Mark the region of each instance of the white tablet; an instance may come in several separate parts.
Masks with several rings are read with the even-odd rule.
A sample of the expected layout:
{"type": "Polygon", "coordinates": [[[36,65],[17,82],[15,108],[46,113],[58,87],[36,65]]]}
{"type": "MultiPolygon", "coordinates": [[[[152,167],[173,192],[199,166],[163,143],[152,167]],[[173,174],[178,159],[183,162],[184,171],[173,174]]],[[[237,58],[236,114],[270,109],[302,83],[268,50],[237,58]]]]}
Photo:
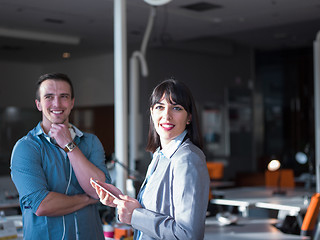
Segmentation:
{"type": "Polygon", "coordinates": [[[114,198],[117,199],[118,199],[120,198],[115,195],[117,194],[110,192],[112,191],[111,189],[107,190],[106,188],[102,186],[94,180],[93,180],[91,177],[90,182],[93,183],[98,186],[104,191],[114,198]]]}

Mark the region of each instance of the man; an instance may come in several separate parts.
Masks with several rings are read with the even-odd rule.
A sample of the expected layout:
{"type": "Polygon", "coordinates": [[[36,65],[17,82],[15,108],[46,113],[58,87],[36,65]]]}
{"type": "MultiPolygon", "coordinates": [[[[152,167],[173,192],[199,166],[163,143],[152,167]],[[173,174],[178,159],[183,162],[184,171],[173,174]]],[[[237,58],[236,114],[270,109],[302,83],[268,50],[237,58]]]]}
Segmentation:
{"type": "Polygon", "coordinates": [[[19,194],[19,199],[23,217],[24,239],[104,239],[101,222],[97,208],[98,197],[90,184],[90,177],[109,184],[111,180],[105,164],[105,155],[102,144],[95,135],[82,132],[74,126],[69,123],[69,116],[75,101],[72,83],[67,75],[59,73],[50,73],[40,77],[37,83],[35,102],[38,110],[42,113],[42,121],[25,136],[16,143],[11,156],[11,175],[19,194]]]}

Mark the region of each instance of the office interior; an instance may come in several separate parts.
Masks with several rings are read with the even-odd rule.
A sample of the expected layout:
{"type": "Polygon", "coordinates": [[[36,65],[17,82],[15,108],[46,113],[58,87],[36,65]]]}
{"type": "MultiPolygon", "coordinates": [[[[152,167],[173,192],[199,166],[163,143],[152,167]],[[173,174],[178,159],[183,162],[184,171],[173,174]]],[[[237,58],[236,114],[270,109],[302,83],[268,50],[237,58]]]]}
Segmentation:
{"type": "MultiPolygon", "coordinates": [[[[293,169],[298,186],[305,187],[309,176],[315,176],[315,138],[314,51],[313,45],[320,27],[320,17],[311,17],[305,21],[292,20],[288,29],[296,27],[308,38],[298,42],[299,34],[289,37],[280,33],[276,41],[274,35],[272,44],[263,45],[253,41],[264,32],[273,33],[271,26],[266,24],[259,29],[251,29],[220,35],[209,35],[204,32],[191,39],[175,40],[175,31],[179,36],[179,29],[170,30],[170,16],[164,19],[162,15],[175,13],[169,9],[172,3],[175,7],[203,1],[174,0],[165,6],[158,6],[159,17],[156,28],[152,32],[146,55],[149,76],[139,78],[139,156],[135,161],[135,170],[143,177],[151,160],[150,154],[143,151],[146,143],[149,120],[148,98],[154,86],[164,79],[173,77],[184,82],[190,87],[196,101],[202,124],[207,161],[224,163],[223,181],[233,182],[233,187],[254,186],[261,186],[265,184],[265,172],[271,159],[275,157],[280,159],[282,169],[293,169]],[[308,162],[302,165],[295,158],[297,152],[305,152],[308,156],[308,162]],[[307,35],[304,21],[311,29],[311,34],[307,35]],[[244,35],[252,41],[243,41],[244,35]]],[[[115,100],[113,32],[113,1],[103,2],[99,0],[93,8],[99,13],[97,17],[85,16],[92,22],[102,19],[108,21],[107,33],[100,34],[107,47],[100,42],[96,43],[101,50],[86,48],[85,41],[77,45],[48,43],[44,40],[20,39],[0,35],[0,74],[1,78],[0,99],[0,173],[2,177],[9,177],[10,172],[9,167],[11,151],[15,142],[33,128],[41,118],[41,114],[36,110],[34,102],[34,83],[40,75],[47,72],[62,72],[69,75],[74,84],[76,103],[71,118],[73,123],[82,130],[96,134],[102,142],[109,162],[113,159],[115,150],[114,113],[115,100]],[[70,58],[62,59],[62,52],[72,48],[70,58]],[[107,17],[102,17],[102,10],[98,10],[101,3],[107,17]]],[[[129,0],[127,4],[127,23],[128,27],[127,60],[128,66],[131,54],[140,47],[144,30],[147,23],[149,7],[145,1],[129,0]],[[134,30],[129,26],[134,17],[131,11],[135,6],[141,12],[139,28],[134,30]]],[[[45,10],[37,19],[43,18],[45,14],[50,20],[50,7],[52,7],[53,19],[64,12],[69,6],[58,12],[59,5],[54,3],[46,9],[41,5],[36,6],[37,1],[26,3],[0,0],[0,5],[7,9],[17,12],[45,10]]],[[[54,33],[59,33],[59,25],[42,29],[34,26],[21,25],[20,28],[47,32],[50,28],[54,33]]],[[[318,0],[310,3],[310,13],[320,9],[318,0]]],[[[282,4],[282,1],[263,1],[276,7],[282,4]]],[[[9,27],[11,19],[2,17],[5,27],[9,27]]],[[[223,5],[222,1],[204,1],[211,4],[223,5]]],[[[4,180],[0,183],[2,190],[8,190],[2,183],[10,185],[4,180]]],[[[191,13],[193,18],[205,12],[191,13]]],[[[83,13],[78,6],[74,14],[83,13]]],[[[316,187],[313,180],[310,187],[316,187]]],[[[78,5],[85,7],[84,2],[78,5]]],[[[202,31],[206,28],[198,26],[202,31]]],[[[266,36],[263,41],[268,42],[266,36]]]]}

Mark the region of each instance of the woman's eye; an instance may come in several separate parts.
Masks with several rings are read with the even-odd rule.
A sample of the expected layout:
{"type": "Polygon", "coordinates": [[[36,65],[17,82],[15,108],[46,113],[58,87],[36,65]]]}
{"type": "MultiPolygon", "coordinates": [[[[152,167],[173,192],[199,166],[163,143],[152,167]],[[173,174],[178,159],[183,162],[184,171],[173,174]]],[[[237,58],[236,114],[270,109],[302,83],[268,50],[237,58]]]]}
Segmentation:
{"type": "Polygon", "coordinates": [[[153,108],[155,109],[160,110],[164,107],[160,105],[157,105],[153,108]]]}
{"type": "Polygon", "coordinates": [[[183,108],[178,106],[176,106],[172,109],[179,111],[183,110],[183,108]]]}

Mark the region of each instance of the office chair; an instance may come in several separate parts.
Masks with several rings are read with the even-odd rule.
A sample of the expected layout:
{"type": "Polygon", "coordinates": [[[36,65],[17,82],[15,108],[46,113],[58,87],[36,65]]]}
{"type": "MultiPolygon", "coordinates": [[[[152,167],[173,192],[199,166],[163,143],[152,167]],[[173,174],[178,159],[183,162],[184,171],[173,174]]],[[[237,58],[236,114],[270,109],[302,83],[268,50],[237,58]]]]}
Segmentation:
{"type": "MultiPolygon", "coordinates": [[[[223,178],[224,170],[224,164],[220,162],[207,162],[207,166],[210,179],[211,180],[221,180],[223,178]]],[[[213,197],[211,190],[210,188],[209,195],[209,199],[210,201],[213,197]]]]}
{"type": "Polygon", "coordinates": [[[300,235],[303,236],[309,236],[313,237],[318,217],[320,206],[320,193],[315,193],[312,197],[305,216],[302,223],[300,235]]]}
{"type": "Polygon", "coordinates": [[[291,169],[281,169],[276,171],[272,171],[266,170],[265,173],[265,186],[268,187],[288,187],[292,188],[295,187],[294,174],[293,170],[291,169]]]}
{"type": "Polygon", "coordinates": [[[223,178],[224,172],[224,164],[221,162],[207,162],[207,166],[210,179],[213,180],[221,180],[223,178]]]}

